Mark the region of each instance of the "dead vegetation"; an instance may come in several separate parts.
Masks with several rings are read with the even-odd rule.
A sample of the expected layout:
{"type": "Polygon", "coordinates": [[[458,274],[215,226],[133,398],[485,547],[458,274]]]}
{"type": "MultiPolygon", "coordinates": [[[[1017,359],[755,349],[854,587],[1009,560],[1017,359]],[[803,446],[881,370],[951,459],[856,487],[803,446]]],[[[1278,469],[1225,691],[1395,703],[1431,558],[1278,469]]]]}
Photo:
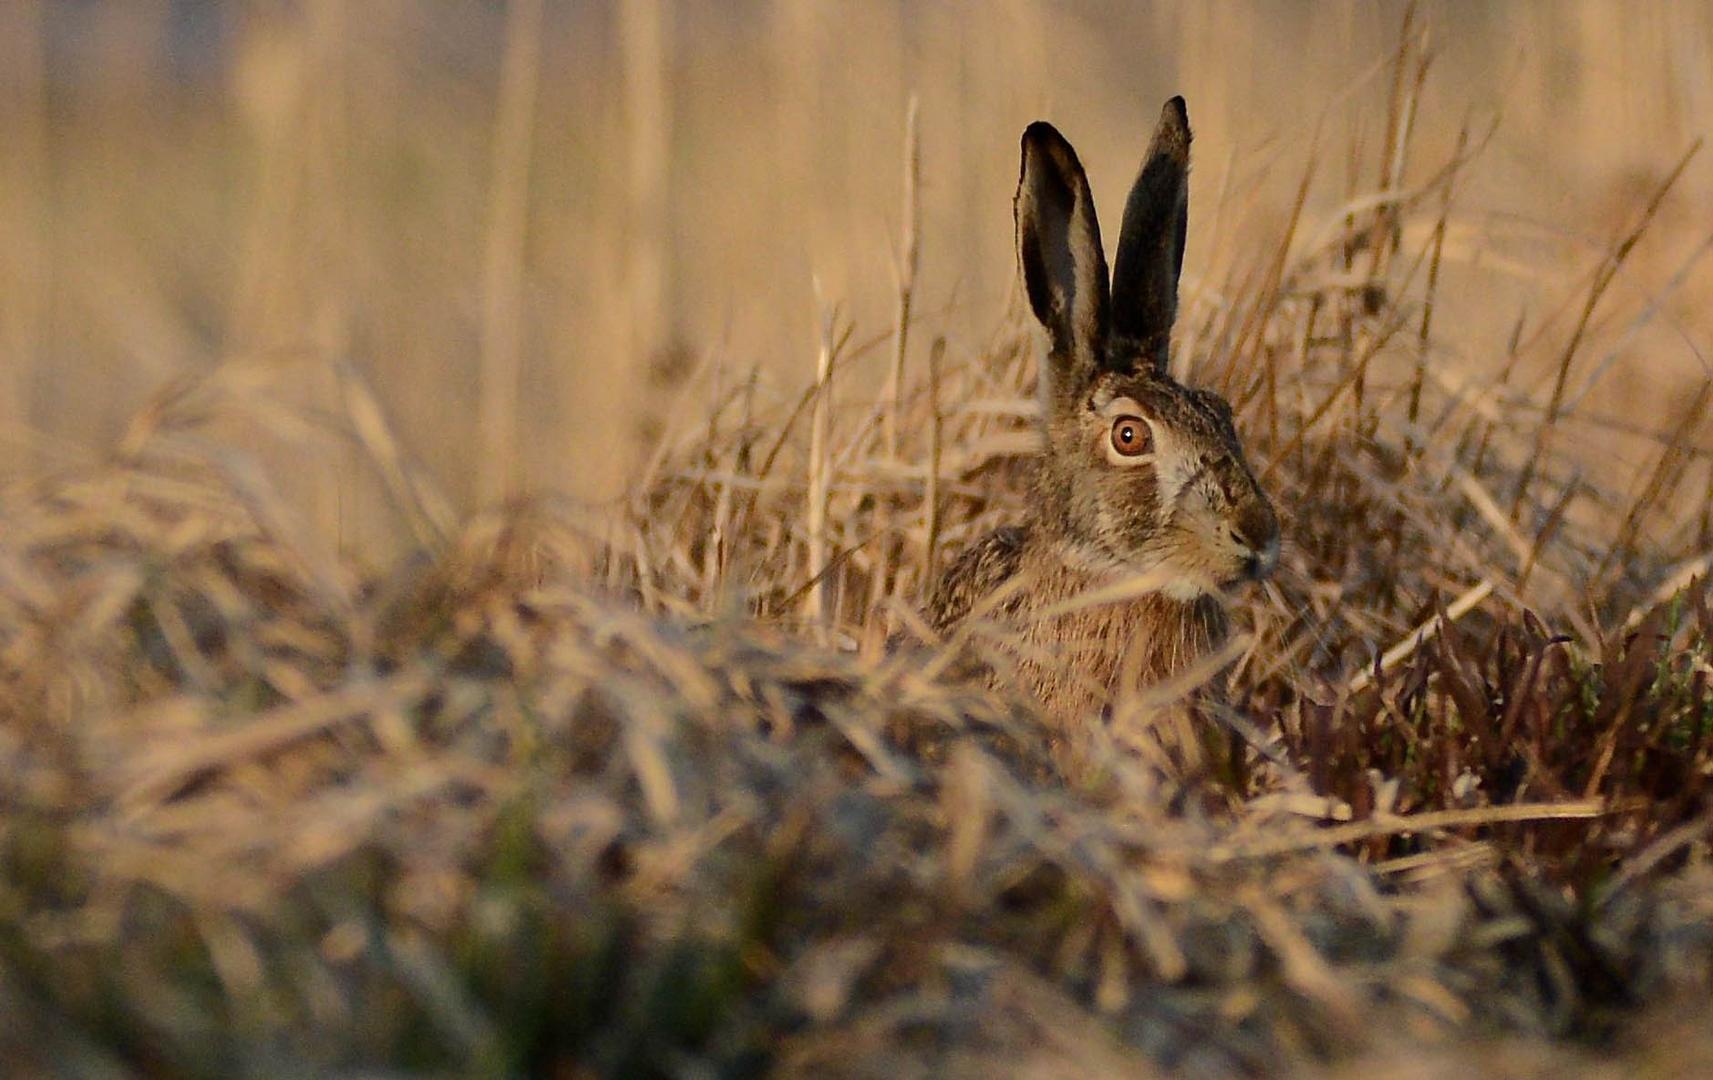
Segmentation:
{"type": "Polygon", "coordinates": [[[1314,242],[1294,220],[1273,257],[1224,289],[1204,288],[1180,330],[1183,369],[1226,393],[1287,522],[1282,573],[1246,604],[1229,708],[1065,776],[1024,704],[960,679],[911,614],[945,552],[1014,513],[1030,448],[1034,352],[1012,327],[978,350],[915,333],[862,340],[829,311],[810,386],[777,402],[755,372],[711,356],[689,375],[631,502],[606,516],[533,502],[452,529],[419,495],[379,415],[348,396],[349,427],[422,542],[417,557],[372,573],[318,547],[260,475],[203,435],[204,411],[160,407],[105,464],[42,480],[6,499],[0,539],[0,1046],[23,1073],[104,1075],[373,1070],[566,1075],[1259,1075],[1336,1065],[1528,1075],[1545,1060],[1600,1076],[1610,1053],[1668,1072],[1707,1023],[1663,1010],[1713,990],[1713,708],[1708,685],[1708,470],[1698,405],[1654,427],[1609,424],[1562,393],[1586,369],[1603,290],[1635,239],[1624,233],[1579,300],[1490,365],[1453,361],[1434,337],[1435,280],[1465,154],[1412,187],[1401,176],[1420,68],[1405,36],[1371,188],[1314,242]],[[1639,476],[1587,452],[1594,436],[1651,452],[1639,476]],[[896,384],[855,376],[905,357],[896,384]]]}

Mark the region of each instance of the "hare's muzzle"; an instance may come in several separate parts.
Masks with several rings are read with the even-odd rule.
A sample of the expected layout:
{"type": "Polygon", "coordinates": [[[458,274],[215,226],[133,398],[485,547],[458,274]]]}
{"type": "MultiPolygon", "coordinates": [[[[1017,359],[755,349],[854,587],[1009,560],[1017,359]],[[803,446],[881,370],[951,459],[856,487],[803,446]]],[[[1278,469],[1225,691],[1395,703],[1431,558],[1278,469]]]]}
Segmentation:
{"type": "Polygon", "coordinates": [[[1279,528],[1277,518],[1268,505],[1261,503],[1249,508],[1230,528],[1230,537],[1244,552],[1242,565],[1243,577],[1250,581],[1261,581],[1268,577],[1276,567],[1279,556],[1279,528]]]}
{"type": "Polygon", "coordinates": [[[1251,547],[1244,561],[1244,575],[1249,581],[1259,582],[1269,577],[1277,565],[1279,553],[1278,542],[1276,536],[1258,549],[1251,547]]]}

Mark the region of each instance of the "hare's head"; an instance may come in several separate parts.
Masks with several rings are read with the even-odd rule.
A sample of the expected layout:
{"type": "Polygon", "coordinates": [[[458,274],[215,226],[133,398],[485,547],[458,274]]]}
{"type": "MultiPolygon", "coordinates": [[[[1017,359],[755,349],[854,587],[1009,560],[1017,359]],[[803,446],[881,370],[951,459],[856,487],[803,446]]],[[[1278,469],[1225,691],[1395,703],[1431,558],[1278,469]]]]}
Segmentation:
{"type": "Polygon", "coordinates": [[[1214,392],[1182,386],[1168,374],[1169,346],[1186,233],[1189,126],[1181,97],[1168,103],[1125,208],[1114,273],[1109,277],[1088,180],[1073,148],[1051,125],[1037,121],[1023,135],[1021,175],[1015,205],[1019,265],[1031,307],[1051,338],[1041,393],[1047,448],[1041,471],[1042,519],[1094,564],[1165,575],[1167,593],[1185,599],[1267,576],[1277,560],[1279,531],[1276,515],[1245,460],[1228,403],[1214,392]]]}

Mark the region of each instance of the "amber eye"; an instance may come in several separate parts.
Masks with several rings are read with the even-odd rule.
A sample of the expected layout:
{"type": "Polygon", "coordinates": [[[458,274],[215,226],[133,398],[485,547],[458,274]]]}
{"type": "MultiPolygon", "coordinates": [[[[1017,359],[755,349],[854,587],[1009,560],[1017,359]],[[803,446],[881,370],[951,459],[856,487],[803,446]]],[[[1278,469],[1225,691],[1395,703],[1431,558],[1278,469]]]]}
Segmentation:
{"type": "Polygon", "coordinates": [[[1136,416],[1121,416],[1114,421],[1111,431],[1111,445],[1118,454],[1125,457],[1135,457],[1146,453],[1150,447],[1150,431],[1145,421],[1136,416]]]}

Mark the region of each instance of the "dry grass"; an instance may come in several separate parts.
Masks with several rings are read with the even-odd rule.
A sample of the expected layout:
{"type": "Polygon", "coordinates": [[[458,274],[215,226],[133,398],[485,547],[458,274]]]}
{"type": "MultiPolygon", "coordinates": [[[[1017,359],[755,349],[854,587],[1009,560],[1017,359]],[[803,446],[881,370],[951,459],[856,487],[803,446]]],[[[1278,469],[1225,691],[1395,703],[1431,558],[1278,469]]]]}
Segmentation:
{"type": "MultiPolygon", "coordinates": [[[[19,484],[0,511],[0,1048],[20,1072],[106,1075],[399,1070],[468,1074],[1255,1075],[1344,1067],[1428,1076],[1687,1068],[1707,1021],[1680,1007],[1713,991],[1713,715],[1704,573],[1713,539],[1699,400],[1658,424],[1616,424],[1578,402],[1611,273],[1646,232],[1655,200],[1640,198],[1601,271],[1484,377],[1447,360],[1435,286],[1479,130],[1439,167],[1406,169],[1422,65],[1406,31],[1375,117],[1380,143],[1352,151],[1351,199],[1324,224],[1306,213],[1310,176],[1275,251],[1194,300],[1179,331],[1183,374],[1227,393],[1284,517],[1288,546],[1277,580],[1243,601],[1226,707],[1064,770],[1029,709],[963,676],[954,658],[989,632],[933,642],[912,615],[943,553],[1016,513],[1032,447],[1034,348],[1015,318],[978,349],[934,330],[904,234],[894,328],[865,338],[829,303],[799,392],[713,351],[686,372],[629,500],[602,512],[539,498],[457,524],[355,371],[335,369],[339,415],[264,403],[278,358],[234,364],[160,395],[104,460],[19,484]],[[361,567],[330,547],[223,432],[236,424],[331,444],[364,464],[414,550],[391,566],[361,567]],[[1591,467],[1582,444],[1596,438],[1650,449],[1639,471],[1591,467]],[[897,381],[855,377],[871,356],[897,381]]],[[[504,197],[526,150],[499,139],[486,349],[501,368],[518,347],[502,325],[517,300],[504,197]]],[[[1193,685],[1118,703],[1147,713],[1193,685]]],[[[905,150],[909,206],[919,157],[905,150]]]]}
{"type": "Polygon", "coordinates": [[[908,655],[871,660],[821,649],[733,613],[692,627],[589,595],[586,539],[541,510],[473,524],[438,557],[359,586],[281,533],[242,480],[175,454],[181,434],[161,433],[136,458],[13,504],[7,515],[0,982],[10,1060],[114,1073],[398,1067],[487,1073],[777,1068],[799,1074],[987,1074],[997,1067],[1095,1075],[1156,1065],[1195,1075],[1271,1072],[1283,1061],[1341,1060],[1377,1029],[1434,1043],[1468,1031],[1603,1040],[1628,1008],[1666,994],[1705,992],[1713,949],[1713,884],[1704,861],[1660,878],[1705,840],[1682,829],[1634,855],[1613,890],[1577,897],[1553,886],[1515,830],[1581,829],[1610,803],[1580,801],[1400,818],[1378,810],[1346,829],[1312,827],[1316,803],[1287,784],[1232,814],[1162,797],[1149,771],[1115,757],[1108,784],[1079,790],[1058,774],[1027,709],[975,686],[931,679],[908,655]],[[1371,863],[1368,846],[1409,832],[1417,855],[1371,863]]]}

